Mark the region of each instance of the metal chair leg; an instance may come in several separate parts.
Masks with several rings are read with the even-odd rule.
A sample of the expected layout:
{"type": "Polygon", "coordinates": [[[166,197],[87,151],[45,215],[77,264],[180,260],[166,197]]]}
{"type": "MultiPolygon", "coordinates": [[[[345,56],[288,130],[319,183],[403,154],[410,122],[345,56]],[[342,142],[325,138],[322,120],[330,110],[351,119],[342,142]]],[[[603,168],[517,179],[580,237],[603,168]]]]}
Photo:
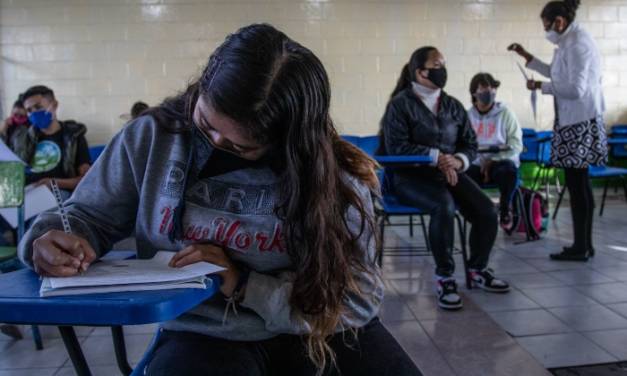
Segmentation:
{"type": "Polygon", "coordinates": [[[413,225],[413,215],[409,215],[409,231],[410,237],[412,237],[414,236],[413,225]]]}
{"type": "Polygon", "coordinates": [[[424,217],[424,215],[420,215],[421,226],[425,243],[426,248],[429,253],[432,254],[429,238],[428,233],[425,222],[424,217]]]}
{"type": "Polygon", "coordinates": [[[88,366],[73,327],[69,326],[59,326],[58,328],[61,334],[64,343],[75,370],[78,376],[91,376],[91,372],[88,366]]]}
{"type": "Polygon", "coordinates": [[[384,250],[385,222],[386,219],[385,216],[382,216],[379,221],[379,226],[380,242],[379,246],[380,248],[377,256],[378,260],[378,263],[379,267],[383,267],[383,254],[384,250]]]}
{"type": "Polygon", "coordinates": [[[40,332],[39,327],[35,325],[31,325],[31,330],[34,342],[37,350],[42,350],[43,348],[43,344],[40,332]]]}
{"type": "Polygon", "coordinates": [[[559,193],[558,201],[557,201],[552,218],[554,220],[555,220],[562,202],[566,189],[566,185],[564,185],[559,193]]]}
{"type": "Polygon", "coordinates": [[[465,274],[466,286],[469,290],[472,289],[472,285],[470,275],[468,264],[468,256],[466,244],[466,234],[465,230],[466,226],[465,221],[462,225],[462,221],[459,215],[456,215],[456,218],[458,225],[462,255],[464,270],[465,274]]]}
{"type": "Polygon", "coordinates": [[[122,326],[112,326],[111,329],[116,359],[119,369],[123,375],[127,376],[132,373],[132,369],[128,362],[123,330],[122,326]]]}
{"type": "Polygon", "coordinates": [[[603,214],[605,203],[606,198],[609,184],[609,179],[605,179],[604,190],[603,192],[601,205],[599,214],[600,218],[603,214]]]}

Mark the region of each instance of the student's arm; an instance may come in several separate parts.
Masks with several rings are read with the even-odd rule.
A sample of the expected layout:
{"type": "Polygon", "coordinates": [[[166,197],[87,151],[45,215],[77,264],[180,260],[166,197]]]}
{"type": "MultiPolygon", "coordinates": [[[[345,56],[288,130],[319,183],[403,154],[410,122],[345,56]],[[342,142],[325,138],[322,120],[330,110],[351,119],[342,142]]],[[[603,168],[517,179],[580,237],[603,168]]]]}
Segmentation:
{"type": "Polygon", "coordinates": [[[539,73],[545,77],[550,78],[550,70],[551,68],[549,64],[547,64],[535,57],[533,57],[533,59],[526,64],[526,67],[539,73]]]}
{"type": "MultiPolygon", "coordinates": [[[[138,193],[145,169],[146,149],[139,153],[140,136],[131,134],[128,130],[140,129],[145,127],[128,127],[113,139],[95,167],[89,170],[72,196],[66,203],[66,208],[73,233],[87,242],[94,250],[97,256],[101,256],[109,250],[112,244],[130,235],[133,231],[139,198],[138,193]]],[[[19,244],[18,252],[21,261],[33,268],[33,242],[51,230],[63,230],[60,215],[56,212],[43,212],[38,218],[19,244]]],[[[49,247],[51,243],[44,243],[49,247]]]]}
{"type": "MultiPolygon", "coordinates": [[[[245,297],[241,304],[245,307],[251,309],[264,319],[267,330],[278,333],[304,334],[310,331],[310,327],[300,314],[291,307],[289,302],[293,283],[293,274],[285,273],[277,277],[252,271],[245,289],[245,297]]],[[[344,302],[346,310],[341,319],[344,329],[361,327],[377,315],[383,296],[383,286],[379,270],[375,262],[375,240],[373,231],[366,226],[358,241],[363,250],[364,262],[375,274],[370,274],[358,271],[345,271],[352,273],[358,285],[362,292],[361,296],[350,294],[345,297],[344,302]]],[[[358,188],[360,197],[364,202],[366,211],[369,216],[374,216],[371,193],[365,186],[360,184],[358,188]]],[[[358,234],[360,230],[361,218],[357,210],[351,207],[347,215],[349,226],[354,233],[358,234]]]]}
{"type": "Polygon", "coordinates": [[[511,159],[519,155],[523,150],[522,129],[515,114],[508,108],[505,108],[502,113],[502,121],[506,131],[506,142],[510,149],[510,150],[495,154],[491,159],[494,160],[502,160],[511,159]]]}
{"type": "Polygon", "coordinates": [[[458,111],[460,114],[461,120],[460,118],[461,123],[458,131],[458,135],[455,153],[453,155],[462,161],[462,167],[459,171],[465,171],[470,167],[470,163],[476,159],[478,146],[476,134],[470,122],[467,112],[460,103],[458,105],[458,111]]]}
{"type": "Polygon", "coordinates": [[[427,155],[431,157],[433,161],[433,165],[437,164],[439,153],[439,149],[416,143],[410,140],[409,131],[410,133],[410,126],[403,115],[404,109],[392,102],[388,106],[385,114],[382,120],[382,125],[384,134],[385,146],[387,153],[391,155],[427,155]]]}

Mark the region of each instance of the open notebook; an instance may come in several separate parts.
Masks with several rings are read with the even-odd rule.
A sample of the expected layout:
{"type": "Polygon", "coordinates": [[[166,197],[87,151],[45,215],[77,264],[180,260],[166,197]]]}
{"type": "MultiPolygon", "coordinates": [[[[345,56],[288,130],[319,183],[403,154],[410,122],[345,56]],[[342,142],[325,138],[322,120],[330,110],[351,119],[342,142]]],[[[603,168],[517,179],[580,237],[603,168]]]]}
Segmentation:
{"type": "Polygon", "coordinates": [[[40,296],[44,297],[114,292],[157,290],[184,288],[206,288],[206,275],[225,270],[221,267],[207,262],[200,262],[180,268],[172,268],[167,265],[176,252],[160,251],[151,259],[144,260],[136,259],[106,259],[93,264],[89,268],[84,274],[66,278],[48,277],[44,278],[40,290],[40,296]]]}

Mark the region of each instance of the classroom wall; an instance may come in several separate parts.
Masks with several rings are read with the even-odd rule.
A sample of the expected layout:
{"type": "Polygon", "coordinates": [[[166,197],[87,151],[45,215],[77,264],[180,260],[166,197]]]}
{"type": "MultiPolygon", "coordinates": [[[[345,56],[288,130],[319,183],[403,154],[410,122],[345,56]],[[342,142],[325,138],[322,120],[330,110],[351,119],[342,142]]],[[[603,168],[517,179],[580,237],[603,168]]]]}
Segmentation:
{"type": "MultiPolygon", "coordinates": [[[[31,85],[41,83],[51,86],[58,94],[61,118],[73,118],[89,125],[89,142],[104,143],[123,126],[121,117],[135,100],[144,100],[152,105],[184,88],[205,63],[210,53],[228,33],[251,22],[269,22],[314,51],[324,63],[330,75],[333,98],[332,111],[340,132],[365,135],[375,133],[387,99],[402,66],[416,47],[429,44],[438,46],[447,57],[450,80],[446,90],[469,105],[468,82],[477,71],[490,71],[503,82],[498,97],[514,109],[525,127],[550,128],[553,116],[551,98],[542,98],[537,125],[530,114],[529,96],[513,56],[505,50],[510,42],[520,42],[542,58],[550,59],[554,47],[544,40],[539,14],[546,1],[530,0],[352,1],[348,0],[307,1],[270,0],[0,0],[0,107],[5,116],[17,94],[31,85]]],[[[607,123],[627,120],[627,0],[584,0],[578,17],[596,39],[603,54],[605,92],[608,105],[607,123]]]]}

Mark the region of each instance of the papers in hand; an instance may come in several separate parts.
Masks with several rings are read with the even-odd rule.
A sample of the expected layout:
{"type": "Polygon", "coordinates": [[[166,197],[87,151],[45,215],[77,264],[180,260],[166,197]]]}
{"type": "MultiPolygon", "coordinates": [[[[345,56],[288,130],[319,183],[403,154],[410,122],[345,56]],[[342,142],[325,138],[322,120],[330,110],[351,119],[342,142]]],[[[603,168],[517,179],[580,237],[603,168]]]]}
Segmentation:
{"type": "Polygon", "coordinates": [[[26,164],[1,140],[0,141],[0,162],[21,162],[22,164],[26,164]]]}
{"type": "MultiPolygon", "coordinates": [[[[24,196],[25,204],[25,221],[39,214],[44,211],[58,207],[54,196],[47,186],[43,185],[38,186],[30,185],[25,188],[24,196]]],[[[2,208],[0,211],[0,215],[14,228],[18,227],[17,208],[2,208]]]]}
{"type": "Polygon", "coordinates": [[[205,262],[196,263],[180,268],[173,268],[167,265],[176,252],[160,251],[151,259],[145,260],[134,259],[124,260],[103,260],[92,265],[84,274],[66,278],[48,277],[44,278],[40,290],[40,297],[71,295],[78,295],[96,293],[156,290],[186,288],[206,288],[206,275],[224,270],[224,268],[205,262]]]}
{"type": "MultiPolygon", "coordinates": [[[[532,90],[530,96],[531,107],[532,109],[534,120],[537,124],[537,90],[532,90]]],[[[525,70],[519,62],[516,62],[516,63],[522,74],[525,79],[525,82],[529,81],[530,79],[525,70]]]]}

